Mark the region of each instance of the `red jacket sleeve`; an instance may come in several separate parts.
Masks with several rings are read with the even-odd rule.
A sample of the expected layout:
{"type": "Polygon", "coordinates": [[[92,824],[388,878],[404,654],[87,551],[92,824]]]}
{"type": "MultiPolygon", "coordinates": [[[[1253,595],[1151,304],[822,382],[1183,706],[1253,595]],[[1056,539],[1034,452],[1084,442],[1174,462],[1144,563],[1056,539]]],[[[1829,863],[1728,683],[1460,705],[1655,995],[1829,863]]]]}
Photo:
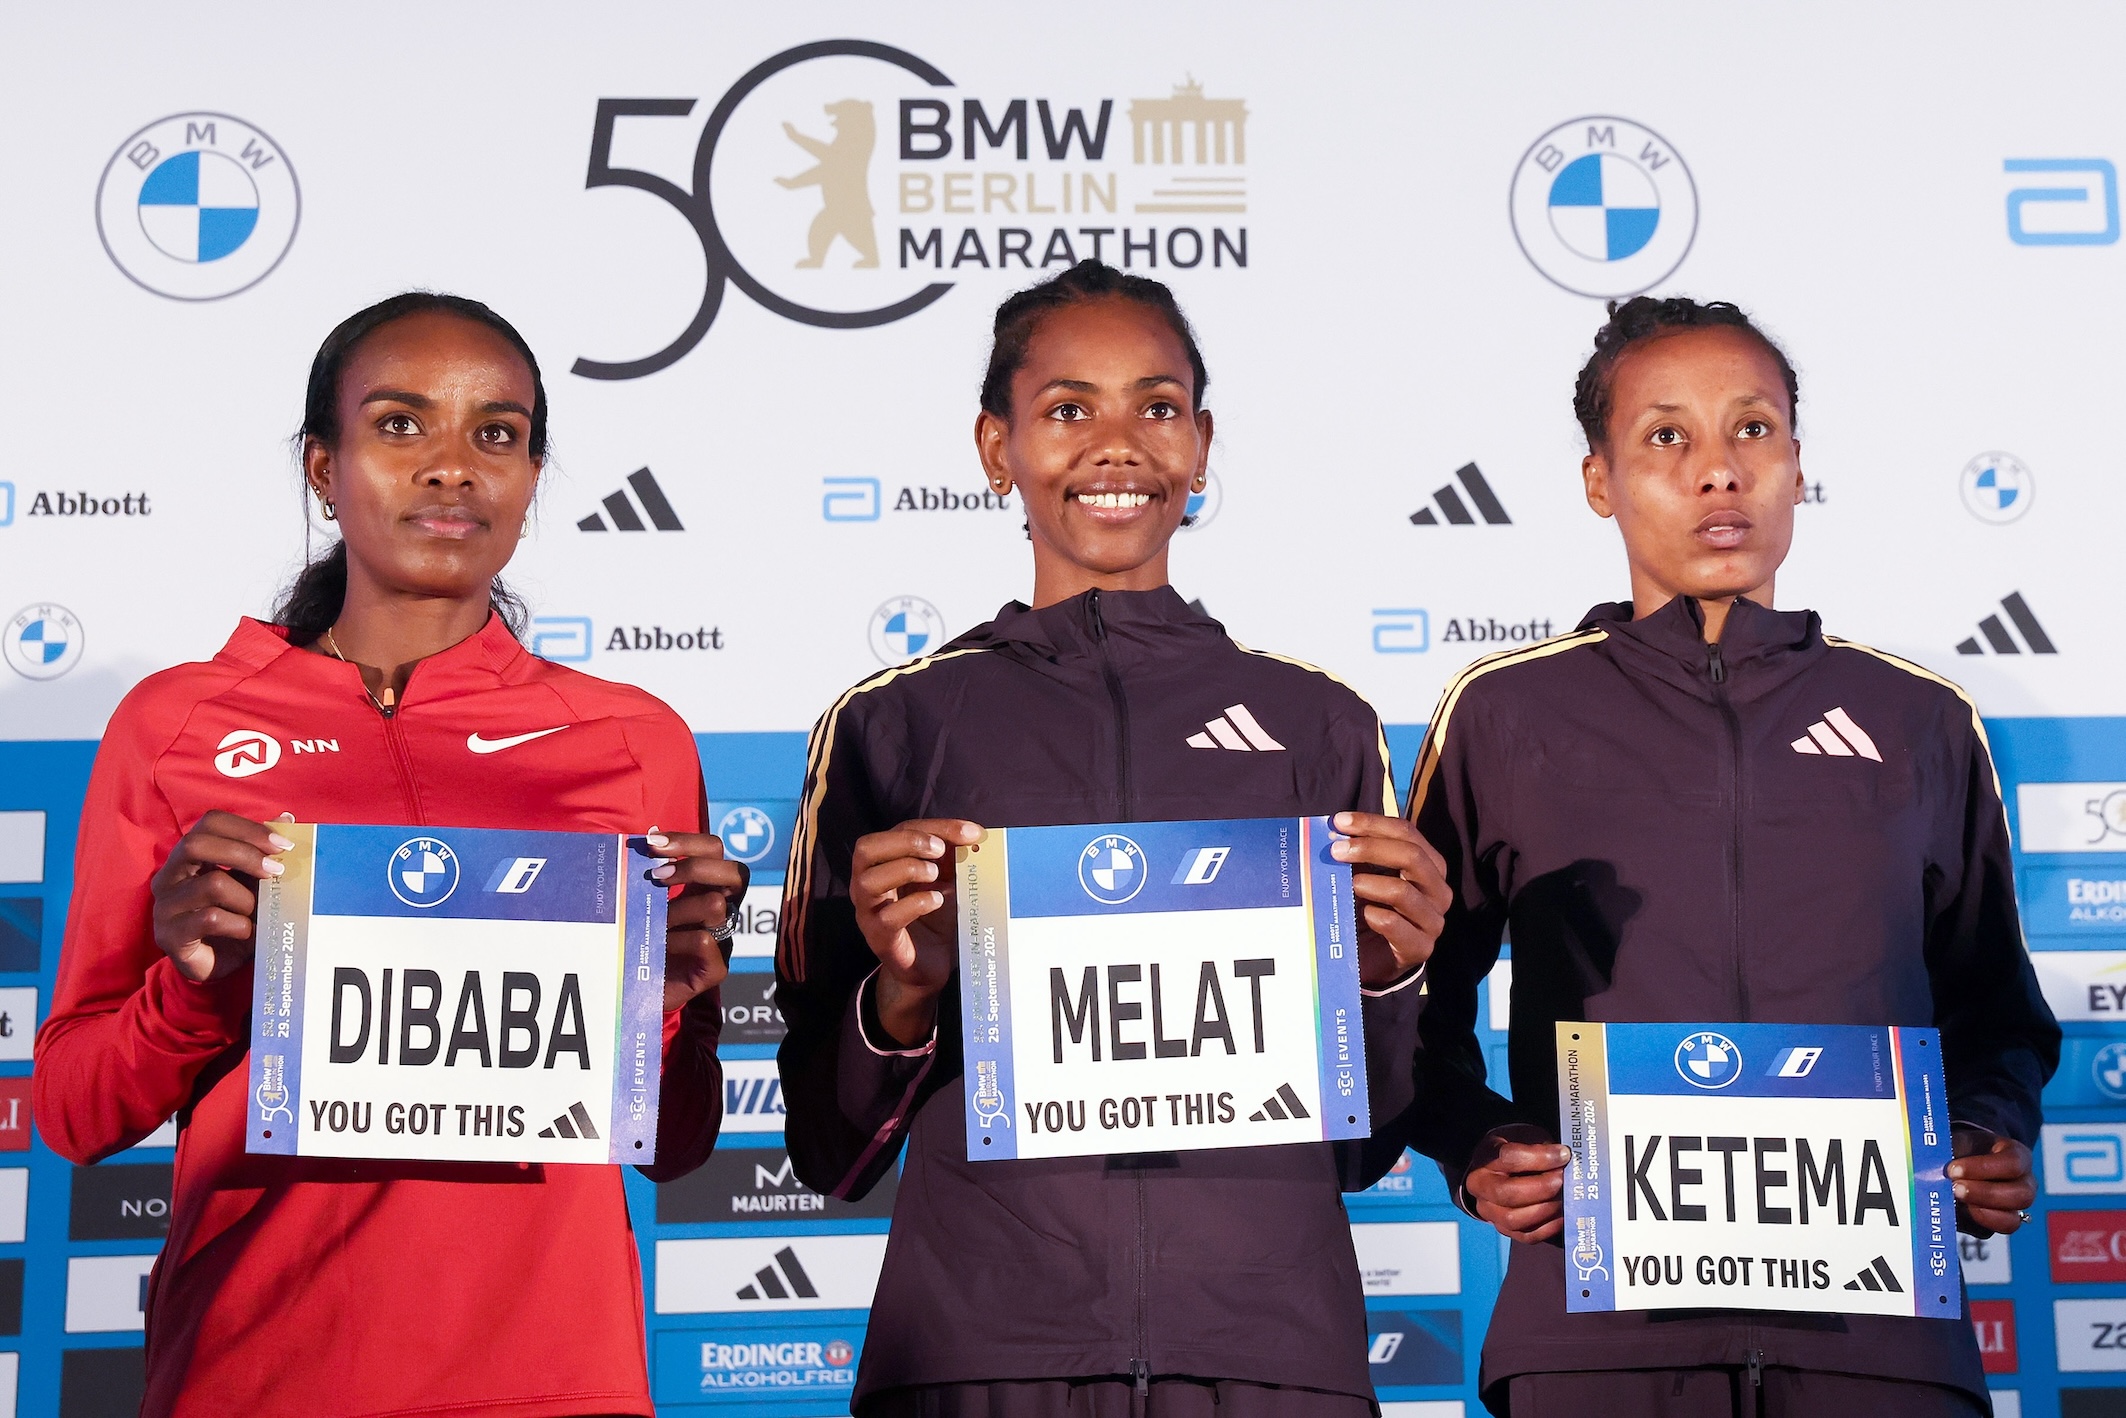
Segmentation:
{"type": "Polygon", "coordinates": [[[151,879],[190,824],[180,823],[155,781],[156,761],[180,725],[158,722],[153,682],[134,691],[117,709],[96,758],[80,826],[73,889],[52,1006],[36,1042],[32,1097],[36,1124],[54,1150],[78,1163],[92,1163],[134,1144],[189,1105],[200,1076],[219,1055],[244,1048],[252,979],[248,965],[219,981],[199,985],[184,979],[153,942],[151,879]]]}
{"type": "MultiPolygon", "coordinates": [[[[654,1181],[669,1181],[699,1168],[715,1149],[723,1111],[722,1071],[717,1055],[721,1018],[720,989],[707,990],[664,1018],[664,1052],[661,1076],[656,1161],[637,1169],[654,1181]]],[[[642,827],[656,826],[668,832],[706,832],[707,803],[696,744],[683,722],[666,709],[639,730],[630,724],[630,739],[645,773],[645,801],[651,818],[642,827]]]]}

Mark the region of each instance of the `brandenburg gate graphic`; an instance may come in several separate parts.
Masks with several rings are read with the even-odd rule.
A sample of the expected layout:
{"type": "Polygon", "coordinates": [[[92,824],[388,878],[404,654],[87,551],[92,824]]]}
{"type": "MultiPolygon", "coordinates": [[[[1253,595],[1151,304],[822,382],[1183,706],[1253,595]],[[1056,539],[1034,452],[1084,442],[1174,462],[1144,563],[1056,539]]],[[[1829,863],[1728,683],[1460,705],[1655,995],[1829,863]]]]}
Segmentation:
{"type": "Polygon", "coordinates": [[[1133,130],[1133,157],[1136,164],[1186,163],[1186,133],[1192,128],[1195,136],[1194,159],[1195,164],[1244,164],[1247,109],[1243,99],[1206,99],[1201,84],[1192,79],[1175,87],[1172,98],[1132,99],[1129,114],[1133,130]]]}

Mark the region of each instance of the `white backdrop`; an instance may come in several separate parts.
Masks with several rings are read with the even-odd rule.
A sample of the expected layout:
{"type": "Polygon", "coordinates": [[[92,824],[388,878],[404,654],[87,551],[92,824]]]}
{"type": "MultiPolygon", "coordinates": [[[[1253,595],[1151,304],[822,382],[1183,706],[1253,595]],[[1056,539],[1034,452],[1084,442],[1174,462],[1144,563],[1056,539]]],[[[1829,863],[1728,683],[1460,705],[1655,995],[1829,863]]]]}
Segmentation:
{"type": "MultiPolygon", "coordinates": [[[[1551,227],[1516,241],[1509,192],[1542,221],[1550,173],[1524,177],[1524,155],[1555,129],[1586,151],[1581,115],[1604,115],[1628,168],[1649,169],[1637,124],[1669,147],[1645,178],[1663,204],[1650,252],[1688,247],[1657,289],[1738,300],[1786,343],[1803,375],[1804,466],[1824,501],[1806,505],[1779,601],[1962,680],[1991,715],[2099,713],[2122,703],[2110,570],[2125,499],[2114,413],[2126,255],[2114,241],[2032,245],[2010,239],[2009,192],[2032,184],[2084,195],[2023,206],[2025,230],[2104,233],[2101,173],[2008,173],[2009,159],[2103,159],[2126,151],[2114,66],[2126,21],[2113,7],[1797,6],[1770,13],[1698,6],[1120,5],[1058,12],[977,7],[377,5],[357,10],[23,8],[0,21],[13,62],[0,101],[14,139],[0,357],[13,521],[0,529],[0,615],[51,603],[74,616],[61,676],[0,675],[0,737],[89,738],[142,673],[214,650],[239,613],[263,613],[303,547],[303,516],[288,448],[309,358],[327,329],[362,303],[413,285],[479,296],[519,324],[546,363],[557,461],[513,576],[542,615],[589,620],[587,669],[649,686],[704,731],[804,728],[838,689],[876,668],[877,608],[914,596],[957,632],[1030,583],[1016,512],[892,512],[900,488],[979,490],[970,434],[990,312],[1036,270],[948,264],[968,227],[995,263],[1001,226],[1028,229],[1036,262],[1052,229],[1159,229],[1158,266],[1201,329],[1218,421],[1216,514],[1176,550],[1175,581],[1249,643],[1310,658],[1354,680],[1395,723],[1422,720],[1447,674],[1489,645],[1449,640],[1449,621],[1569,624],[1624,587],[1619,546],[1579,498],[1570,388],[1602,309],[1545,276],[1571,265],[1551,227]],[[838,309],[889,304],[938,281],[951,289],[908,318],[860,330],[797,323],[731,287],[699,345],[657,373],[622,381],[571,374],[575,360],[635,361],[668,345],[701,304],[704,246],[682,213],[645,190],[584,187],[600,99],[695,99],[689,115],[619,117],[610,161],[692,188],[696,142],[714,107],[749,68],[795,45],[850,35],[899,47],[951,80],[946,87],[877,59],[831,56],[781,71],[736,106],[716,148],[715,217],[740,263],[783,298],[838,309]],[[300,224],[253,143],[259,225],[221,269],[98,232],[98,182],[114,229],[145,177],[126,144],[159,118],[217,111],[217,152],[266,136],[300,180],[300,224]],[[829,137],[826,103],[870,102],[878,138],[867,169],[881,268],[837,240],[822,270],[796,270],[823,188],[776,186],[815,163],[780,128],[829,137]],[[1244,162],[1136,162],[1129,109],[1188,84],[1245,105],[1244,162]],[[648,466],[686,530],[590,534],[575,525],[648,466]],[[2034,480],[2015,521],[1981,521],[1958,491],[1967,462],[1999,449],[2034,480]],[[1475,461],[1512,522],[1413,526],[1407,519],[1475,461]],[[2012,591],[2038,616],[2057,654],[1955,653],[2012,591]],[[1113,102],[1102,158],[1047,156],[1039,100],[1057,120],[1113,102]],[[951,157],[901,159],[901,100],[949,104],[951,157]],[[1247,262],[1173,270],[1169,231],[1245,233],[1247,262]],[[968,99],[992,121],[1027,99],[1028,152],[959,144],[968,99]],[[33,517],[37,494],[148,495],[148,516],[33,517]],[[215,280],[278,243],[286,255],[240,294],[180,301],[148,287],[215,280]],[[887,510],[874,522],[825,520],[826,478],[876,478],[887,510]],[[904,212],[904,183],[963,173],[970,215],[904,212]],[[717,630],[722,649],[610,651],[614,629],[717,630]],[[943,269],[900,267],[900,229],[941,231],[943,269]],[[1067,179],[1119,208],[1046,216],[1067,179]],[[1191,178],[1234,212],[1163,213],[1191,178]]],[[[1579,277],[1631,279],[1630,262],[1580,262],[1579,277]]]]}

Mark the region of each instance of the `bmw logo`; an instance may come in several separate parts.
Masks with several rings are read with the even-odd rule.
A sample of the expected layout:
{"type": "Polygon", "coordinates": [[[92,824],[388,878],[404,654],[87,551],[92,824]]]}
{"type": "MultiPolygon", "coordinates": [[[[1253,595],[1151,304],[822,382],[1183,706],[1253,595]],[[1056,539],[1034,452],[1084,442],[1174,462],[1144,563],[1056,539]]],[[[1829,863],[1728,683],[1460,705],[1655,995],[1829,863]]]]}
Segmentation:
{"type": "Polygon", "coordinates": [[[1728,1037],[1714,1031],[1700,1031],[1687,1036],[1676,1049],[1675,1066],[1680,1077],[1695,1087],[1707,1090],[1723,1089],[1741,1075],[1742,1065],[1741,1051],[1728,1037]]]}
{"type": "Polygon", "coordinates": [[[932,604],[919,598],[903,596],[888,601],[875,610],[870,620],[869,639],[872,650],[882,664],[898,665],[935,650],[945,639],[944,618],[932,604]]]}
{"type": "Polygon", "coordinates": [[[1979,455],[1966,464],[1961,474],[1960,489],[1964,505],[1978,520],[1997,525],[2015,521],[2028,511],[2034,500],[2034,479],[2028,468],[2012,455],[2004,452],[1990,451],[1979,455]]]}
{"type": "Polygon", "coordinates": [[[9,665],[18,673],[32,680],[53,680],[65,674],[80,661],[85,643],[81,623],[69,610],[49,602],[25,607],[8,622],[0,646],[9,665]]]}
{"type": "Polygon", "coordinates": [[[765,858],[774,845],[776,835],[772,819],[759,809],[751,806],[740,806],[727,811],[718,820],[715,830],[731,859],[751,865],[765,858]]]}
{"type": "Polygon", "coordinates": [[[1693,243],[1698,218],[1696,189],[1688,167],[1666,140],[1641,124],[1616,116],[1587,116],[1564,122],[1536,139],[1517,166],[1510,193],[1510,214],[1515,236],[1525,256],[1546,278],[1570,292],[1598,298],[1629,297],[1656,287],[1678,268],[1693,243]]]}
{"type": "Polygon", "coordinates": [[[261,129],[228,114],[193,111],[160,119],[124,139],[107,163],[97,189],[97,228],[109,257],[132,281],[157,294],[185,301],[218,300],[254,286],[277,266],[294,240],[300,213],[300,188],[286,154],[261,129]]]}
{"type": "Polygon", "coordinates": [[[432,837],[416,837],[405,842],[393,852],[387,870],[387,879],[395,896],[409,906],[424,909],[439,905],[451,896],[458,884],[460,869],[458,856],[446,843],[432,837]]]}
{"type": "Polygon", "coordinates": [[[2110,1042],[2097,1052],[2092,1063],[2092,1076],[2096,1085],[2107,1097],[2117,1100],[2126,1100],[2126,1042],[2110,1042]]]}
{"type": "Polygon", "coordinates": [[[1095,839],[1082,851],[1078,864],[1078,874],[1083,889],[1095,900],[1107,905],[1120,905],[1133,899],[1141,890],[1146,878],[1142,848],[1129,837],[1108,833],[1095,839]]]}

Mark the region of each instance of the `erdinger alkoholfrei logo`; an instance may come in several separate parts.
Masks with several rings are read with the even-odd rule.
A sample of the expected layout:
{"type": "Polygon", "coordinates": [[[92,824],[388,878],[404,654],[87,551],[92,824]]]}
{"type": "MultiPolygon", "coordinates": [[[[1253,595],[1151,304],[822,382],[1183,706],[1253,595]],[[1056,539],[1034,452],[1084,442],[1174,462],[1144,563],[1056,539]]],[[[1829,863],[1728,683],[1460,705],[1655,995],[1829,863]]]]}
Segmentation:
{"type": "Polygon", "coordinates": [[[1002,285],[1019,286],[1090,256],[1133,270],[1243,269],[1248,265],[1246,103],[1188,77],[1157,97],[1023,97],[963,90],[937,66],[907,51],[872,41],[841,39],[802,44],[763,60],[727,89],[701,126],[688,182],[613,164],[616,123],[692,116],[694,98],[609,98],[598,101],[585,187],[631,187],[656,197],[688,221],[704,253],[704,286],[694,315],[661,350],[630,360],[577,359],[572,372],[591,379],[633,379],[665,369],[687,355],[708,332],[730,285],[786,319],[831,330],[873,327],[909,317],[941,299],[956,282],[985,272],[1002,285]]]}
{"type": "Polygon", "coordinates": [[[869,644],[881,663],[889,666],[902,664],[933,650],[945,640],[945,622],[936,607],[921,598],[902,596],[889,600],[874,611],[869,626],[869,644]]]}
{"type": "Polygon", "coordinates": [[[268,135],[247,121],[219,112],[190,112],[165,117],[124,139],[107,163],[98,187],[96,206],[99,233],[106,251],[122,272],[145,289],[173,299],[199,301],[222,299],[255,285],[277,266],[293,242],[300,216],[300,189],[288,157],[268,135]]]}
{"type": "Polygon", "coordinates": [[[1569,292],[1599,298],[1629,297],[1653,288],[1675,271],[1689,251],[1697,224],[1697,194],[1688,166],[1660,134],[1625,118],[1603,115],[1574,118],[1541,135],[1529,148],[1516,167],[1510,194],[1511,221],[1520,248],[1540,273],[1569,292]]]}
{"type": "Polygon", "coordinates": [[[402,844],[393,853],[387,867],[387,879],[395,896],[409,906],[425,909],[439,905],[453,893],[459,881],[460,869],[458,856],[447,844],[433,837],[416,837],[402,844]]]}
{"type": "Polygon", "coordinates": [[[1742,1068],[1742,1052],[1727,1036],[1713,1031],[1700,1031],[1687,1036],[1679,1045],[1675,1054],[1675,1066],[1678,1073],[1686,1082],[1701,1089],[1714,1090],[1726,1087],[1740,1075],[1742,1068]]]}
{"type": "Polygon", "coordinates": [[[39,603],[23,608],[7,624],[0,646],[9,665],[18,673],[32,680],[53,680],[65,674],[81,660],[84,646],[84,633],[80,620],[64,607],[50,603],[39,603]]]}
{"type": "Polygon", "coordinates": [[[1091,841],[1081,853],[1077,872],[1083,889],[1095,900],[1107,905],[1121,905],[1133,899],[1141,890],[1146,879],[1142,849],[1133,839],[1117,834],[1105,834],[1091,841]]]}

